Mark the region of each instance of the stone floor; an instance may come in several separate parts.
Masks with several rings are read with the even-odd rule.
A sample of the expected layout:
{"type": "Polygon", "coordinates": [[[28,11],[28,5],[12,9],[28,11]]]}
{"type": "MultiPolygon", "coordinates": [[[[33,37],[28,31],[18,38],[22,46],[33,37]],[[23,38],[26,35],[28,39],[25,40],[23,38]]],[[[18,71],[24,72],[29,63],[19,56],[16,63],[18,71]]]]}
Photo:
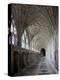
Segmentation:
{"type": "Polygon", "coordinates": [[[30,67],[27,67],[24,71],[23,75],[25,76],[26,74],[26,76],[29,75],[38,75],[51,74],[56,74],[57,73],[55,69],[53,69],[53,66],[52,68],[48,61],[45,57],[43,57],[41,58],[39,63],[34,65],[30,67]]]}

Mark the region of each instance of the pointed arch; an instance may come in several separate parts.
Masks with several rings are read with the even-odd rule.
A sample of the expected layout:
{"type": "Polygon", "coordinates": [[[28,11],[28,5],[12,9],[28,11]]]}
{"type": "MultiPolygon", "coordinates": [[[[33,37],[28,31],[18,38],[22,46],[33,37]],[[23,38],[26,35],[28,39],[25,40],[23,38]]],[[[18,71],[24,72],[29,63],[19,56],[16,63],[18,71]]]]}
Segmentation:
{"type": "Polygon", "coordinates": [[[24,31],[21,38],[21,47],[24,48],[29,49],[29,41],[28,36],[26,30],[24,30],[24,31]]]}
{"type": "Polygon", "coordinates": [[[17,31],[14,19],[12,17],[11,22],[11,29],[10,27],[11,35],[11,44],[15,46],[17,45],[17,31]]]}

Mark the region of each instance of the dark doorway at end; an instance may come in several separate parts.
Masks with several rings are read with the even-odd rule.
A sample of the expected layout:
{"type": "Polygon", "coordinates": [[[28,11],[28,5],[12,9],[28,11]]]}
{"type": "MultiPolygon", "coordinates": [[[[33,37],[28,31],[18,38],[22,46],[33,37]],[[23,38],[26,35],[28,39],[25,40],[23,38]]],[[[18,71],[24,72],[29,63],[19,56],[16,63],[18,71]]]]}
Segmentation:
{"type": "Polygon", "coordinates": [[[45,48],[41,48],[41,54],[42,56],[46,56],[46,52],[45,48]]]}

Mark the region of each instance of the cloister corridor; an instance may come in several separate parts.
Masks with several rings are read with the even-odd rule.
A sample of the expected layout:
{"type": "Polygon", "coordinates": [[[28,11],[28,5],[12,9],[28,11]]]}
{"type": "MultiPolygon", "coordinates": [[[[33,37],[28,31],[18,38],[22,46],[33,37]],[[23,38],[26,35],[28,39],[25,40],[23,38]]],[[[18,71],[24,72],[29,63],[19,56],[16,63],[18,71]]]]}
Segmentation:
{"type": "Polygon", "coordinates": [[[58,58],[59,60],[58,54],[59,56],[58,51],[58,6],[50,6],[36,5],[20,4],[9,4],[8,7],[8,75],[15,76],[21,76],[36,75],[53,74],[57,74],[59,70],[58,65],[59,67],[58,62],[58,58]]]}

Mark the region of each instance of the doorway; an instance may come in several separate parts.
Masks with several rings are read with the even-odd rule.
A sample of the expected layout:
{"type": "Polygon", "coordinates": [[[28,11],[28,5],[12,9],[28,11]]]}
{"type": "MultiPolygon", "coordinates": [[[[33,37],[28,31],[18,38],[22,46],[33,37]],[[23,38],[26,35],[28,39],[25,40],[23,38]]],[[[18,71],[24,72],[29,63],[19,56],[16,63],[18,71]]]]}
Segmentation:
{"type": "Polygon", "coordinates": [[[46,56],[46,50],[43,48],[41,48],[41,54],[42,56],[46,56]]]}

